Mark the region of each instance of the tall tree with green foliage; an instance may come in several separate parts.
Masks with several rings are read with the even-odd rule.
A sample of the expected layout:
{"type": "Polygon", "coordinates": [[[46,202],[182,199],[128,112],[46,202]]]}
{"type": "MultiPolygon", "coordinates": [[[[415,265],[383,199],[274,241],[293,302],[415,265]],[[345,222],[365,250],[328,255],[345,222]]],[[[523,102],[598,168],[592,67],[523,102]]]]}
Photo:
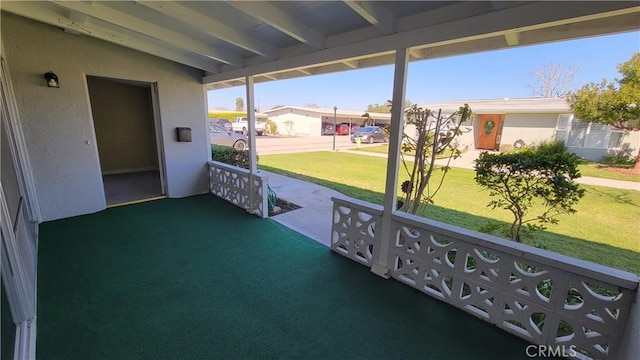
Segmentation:
{"type": "MultiPolygon", "coordinates": [[[[610,125],[615,128],[630,131],[640,131],[640,52],[636,52],[629,61],[619,64],[617,70],[623,77],[610,82],[604,78],[600,84],[590,83],[585,85],[577,91],[568,95],[567,100],[575,117],[585,122],[592,122],[610,125]]],[[[634,172],[640,173],[640,148],[639,155],[636,159],[634,172]]]]}
{"type": "Polygon", "coordinates": [[[563,142],[550,142],[512,152],[495,154],[483,152],[476,161],[476,182],[490,191],[489,196],[496,198],[487,205],[493,209],[500,208],[510,211],[513,216],[513,221],[508,232],[511,239],[521,243],[521,234],[524,226],[531,230],[544,229],[544,224],[554,224],[558,222],[557,215],[576,213],[574,207],[584,195],[584,191],[574,180],[581,176],[578,170],[579,159],[575,154],[567,152],[563,142]],[[531,215],[530,211],[542,208],[542,212],[536,215],[531,215]]]}
{"type": "Polygon", "coordinates": [[[236,101],[236,111],[242,111],[244,108],[244,102],[242,97],[237,97],[235,103],[236,101]]]}

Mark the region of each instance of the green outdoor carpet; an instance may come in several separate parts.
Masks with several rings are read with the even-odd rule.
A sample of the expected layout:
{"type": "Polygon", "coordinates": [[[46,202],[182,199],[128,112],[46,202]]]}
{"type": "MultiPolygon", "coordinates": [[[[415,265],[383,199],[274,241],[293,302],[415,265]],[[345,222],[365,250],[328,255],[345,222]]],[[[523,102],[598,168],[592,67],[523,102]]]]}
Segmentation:
{"type": "Polygon", "coordinates": [[[37,359],[263,359],[282,358],[307,359],[526,359],[526,342],[450,306],[429,297],[394,280],[385,280],[371,273],[368,268],[333,253],[325,247],[271,220],[259,219],[211,195],[169,199],[109,209],[99,213],[46,223],[41,226],[39,251],[37,359]]]}

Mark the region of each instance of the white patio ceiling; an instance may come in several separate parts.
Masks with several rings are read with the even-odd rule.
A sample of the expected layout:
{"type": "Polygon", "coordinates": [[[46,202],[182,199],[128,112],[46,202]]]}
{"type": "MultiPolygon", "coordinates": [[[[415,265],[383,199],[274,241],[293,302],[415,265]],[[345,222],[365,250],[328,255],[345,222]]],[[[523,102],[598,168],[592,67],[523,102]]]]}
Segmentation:
{"type": "Polygon", "coordinates": [[[1,1],[2,10],[58,27],[75,34],[98,38],[203,70],[203,84],[210,89],[243,85],[245,76],[253,75],[256,83],[260,82],[362,68],[393,63],[394,49],[410,47],[410,60],[425,59],[589,36],[640,29],[640,8],[635,1],[342,1],[76,1],[23,2],[1,1]]]}

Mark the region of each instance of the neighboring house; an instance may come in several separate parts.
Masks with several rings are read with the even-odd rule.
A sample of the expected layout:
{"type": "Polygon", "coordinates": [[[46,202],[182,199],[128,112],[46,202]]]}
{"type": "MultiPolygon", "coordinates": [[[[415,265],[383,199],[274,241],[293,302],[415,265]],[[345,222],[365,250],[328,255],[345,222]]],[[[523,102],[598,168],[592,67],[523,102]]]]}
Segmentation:
{"type": "Polygon", "coordinates": [[[618,130],[606,125],[581,122],[572,115],[568,103],[562,98],[506,98],[486,100],[459,100],[433,104],[429,104],[422,106],[434,110],[441,109],[446,113],[452,113],[464,104],[468,104],[473,112],[472,123],[467,125],[471,130],[459,138],[462,146],[471,149],[481,149],[496,150],[534,144],[553,139],[564,141],[569,150],[584,158],[599,162],[605,154],[624,148],[637,149],[640,144],[640,132],[618,130]]]}
{"type": "MultiPolygon", "coordinates": [[[[322,135],[322,130],[326,124],[334,124],[334,109],[330,108],[313,108],[289,106],[263,111],[268,115],[270,120],[274,121],[277,125],[279,135],[302,135],[315,136],[322,135]]],[[[359,125],[363,125],[366,119],[362,116],[366,111],[342,110],[338,108],[335,112],[335,120],[336,124],[347,123],[359,125]]],[[[375,124],[388,124],[390,121],[390,114],[386,113],[368,113],[375,124]]]]}

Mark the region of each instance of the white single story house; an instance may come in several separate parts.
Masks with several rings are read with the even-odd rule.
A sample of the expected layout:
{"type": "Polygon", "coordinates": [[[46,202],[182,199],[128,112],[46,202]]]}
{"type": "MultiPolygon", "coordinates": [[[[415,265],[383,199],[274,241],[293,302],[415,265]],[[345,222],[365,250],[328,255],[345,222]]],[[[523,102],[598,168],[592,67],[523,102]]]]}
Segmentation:
{"type": "MultiPolygon", "coordinates": [[[[263,111],[268,115],[269,119],[275,122],[280,135],[298,135],[317,136],[322,135],[322,130],[326,124],[334,124],[334,114],[335,116],[335,124],[346,123],[358,125],[362,125],[368,120],[362,116],[366,111],[348,110],[325,108],[316,108],[289,106],[263,111]]],[[[389,113],[369,113],[370,118],[373,120],[374,124],[382,124],[389,125],[391,116],[389,113]]]]}
{"type": "Polygon", "coordinates": [[[584,123],[574,117],[564,98],[505,98],[503,99],[477,100],[458,100],[441,103],[429,104],[422,106],[434,110],[441,109],[446,113],[452,113],[464,104],[468,104],[473,112],[472,123],[467,127],[472,130],[461,135],[461,145],[470,149],[483,149],[496,150],[533,144],[553,139],[563,140],[569,150],[584,158],[597,161],[610,152],[629,147],[634,155],[640,145],[640,132],[620,130],[606,125],[591,123],[584,123]]]}

